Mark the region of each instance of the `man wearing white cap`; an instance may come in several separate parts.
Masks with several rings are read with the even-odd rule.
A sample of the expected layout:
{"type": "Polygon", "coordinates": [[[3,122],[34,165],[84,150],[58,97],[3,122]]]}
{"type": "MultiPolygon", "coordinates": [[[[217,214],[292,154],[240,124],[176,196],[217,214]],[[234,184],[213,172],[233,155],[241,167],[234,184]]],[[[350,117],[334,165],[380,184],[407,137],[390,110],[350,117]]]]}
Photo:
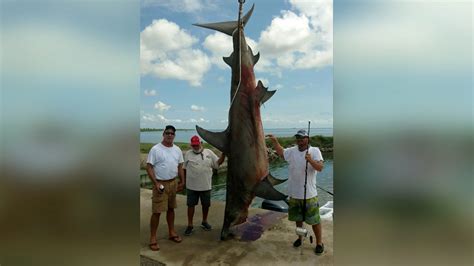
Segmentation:
{"type": "MultiPolygon", "coordinates": [[[[286,160],[289,164],[288,195],[290,195],[288,216],[290,221],[295,221],[298,228],[303,226],[303,221],[312,226],[314,232],[316,237],[316,244],[315,253],[318,255],[324,251],[324,246],[322,242],[322,230],[320,222],[319,208],[316,185],[316,173],[322,171],[323,167],[323,158],[320,150],[316,147],[309,146],[309,136],[305,129],[301,129],[295,135],[297,145],[289,148],[283,149],[274,135],[267,135],[272,141],[275,149],[278,155],[286,160]],[[306,172],[306,162],[308,162],[307,175],[306,202],[306,208],[303,207],[305,189],[304,188],[306,172]],[[303,210],[305,210],[305,214],[303,217],[303,210]]],[[[303,243],[300,236],[293,244],[294,247],[298,247],[303,243]]]]}
{"type": "Polygon", "coordinates": [[[184,165],[187,193],[187,203],[188,209],[187,213],[188,219],[188,225],[184,234],[187,236],[191,235],[193,231],[193,219],[195,208],[200,198],[201,202],[203,216],[201,226],[204,230],[208,231],[212,229],[212,227],[207,221],[210,204],[210,196],[212,181],[213,169],[217,169],[223,162],[226,156],[222,153],[219,159],[216,154],[210,150],[202,147],[201,142],[198,136],[193,136],[190,142],[192,149],[186,152],[184,158],[184,165]]]}

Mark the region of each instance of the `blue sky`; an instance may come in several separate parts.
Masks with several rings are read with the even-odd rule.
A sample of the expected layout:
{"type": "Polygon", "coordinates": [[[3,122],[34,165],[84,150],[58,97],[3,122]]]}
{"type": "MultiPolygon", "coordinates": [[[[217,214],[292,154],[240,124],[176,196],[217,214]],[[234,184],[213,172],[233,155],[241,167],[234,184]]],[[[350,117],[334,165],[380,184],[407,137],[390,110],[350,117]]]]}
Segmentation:
{"type": "MultiPolygon", "coordinates": [[[[230,37],[215,31],[194,26],[191,24],[236,20],[238,12],[238,1],[196,0],[142,0],[140,24],[140,66],[141,72],[140,127],[162,128],[165,124],[173,124],[178,128],[194,128],[196,124],[209,129],[226,129],[228,116],[231,70],[222,60],[222,56],[229,56],[232,50],[232,41],[230,37]]],[[[260,52],[260,59],[255,68],[256,78],[262,80],[263,84],[271,90],[278,90],[275,94],[261,109],[264,128],[278,128],[305,127],[310,119],[313,127],[332,128],[333,122],[333,84],[332,51],[333,28],[332,21],[332,1],[309,1],[293,0],[287,1],[249,0],[244,3],[244,14],[255,2],[255,9],[245,29],[247,41],[255,53],[260,52]]]]}

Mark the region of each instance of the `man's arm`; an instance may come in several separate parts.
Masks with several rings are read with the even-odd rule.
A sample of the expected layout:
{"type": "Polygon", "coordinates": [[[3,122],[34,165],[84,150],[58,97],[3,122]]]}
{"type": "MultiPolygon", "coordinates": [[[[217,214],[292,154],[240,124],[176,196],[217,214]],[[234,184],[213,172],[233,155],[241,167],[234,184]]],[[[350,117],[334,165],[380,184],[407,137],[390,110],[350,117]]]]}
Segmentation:
{"type": "Polygon", "coordinates": [[[154,172],[153,167],[150,163],[147,163],[146,171],[147,171],[148,176],[152,182],[155,187],[155,188],[159,190],[159,187],[161,183],[157,180],[154,172]]]}
{"type": "Polygon", "coordinates": [[[277,139],[274,135],[270,134],[266,136],[271,139],[271,140],[275,149],[276,153],[282,158],[284,157],[284,152],[283,148],[279,143],[277,139]]]}
{"type": "Polygon", "coordinates": [[[186,179],[183,167],[183,163],[179,163],[178,166],[178,174],[180,181],[179,179],[178,186],[178,191],[184,190],[183,189],[186,182],[186,179]]]}
{"type": "Polygon", "coordinates": [[[311,154],[307,153],[305,156],[306,159],[313,168],[319,172],[321,172],[324,166],[323,161],[317,161],[311,158],[311,154]]]}
{"type": "Polygon", "coordinates": [[[223,153],[222,152],[217,162],[217,164],[218,166],[222,164],[224,162],[225,158],[225,154],[223,153]]]}

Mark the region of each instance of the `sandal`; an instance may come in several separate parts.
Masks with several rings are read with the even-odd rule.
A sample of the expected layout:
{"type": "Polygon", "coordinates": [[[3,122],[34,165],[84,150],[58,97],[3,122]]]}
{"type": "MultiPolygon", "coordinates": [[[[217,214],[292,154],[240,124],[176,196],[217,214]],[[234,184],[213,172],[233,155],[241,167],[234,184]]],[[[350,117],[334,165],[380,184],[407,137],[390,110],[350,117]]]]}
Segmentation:
{"type": "Polygon", "coordinates": [[[295,242],[294,240],[293,247],[297,247],[301,246],[302,242],[300,238],[298,238],[295,242]]]}
{"type": "Polygon", "coordinates": [[[178,235],[174,236],[170,236],[168,239],[176,243],[178,243],[182,242],[182,240],[180,236],[178,235]]]}
{"type": "Polygon", "coordinates": [[[156,241],[155,243],[153,243],[149,244],[149,248],[153,251],[157,251],[161,249],[159,247],[156,241]]]}

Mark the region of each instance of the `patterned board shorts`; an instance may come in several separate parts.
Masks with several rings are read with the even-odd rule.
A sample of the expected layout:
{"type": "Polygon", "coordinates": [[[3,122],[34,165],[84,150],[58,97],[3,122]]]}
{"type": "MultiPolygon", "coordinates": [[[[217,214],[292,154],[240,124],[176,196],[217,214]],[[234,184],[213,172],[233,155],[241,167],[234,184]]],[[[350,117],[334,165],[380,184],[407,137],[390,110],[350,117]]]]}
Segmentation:
{"type": "MultiPolygon", "coordinates": [[[[319,224],[320,220],[319,207],[318,198],[317,196],[306,200],[306,213],[305,222],[310,225],[319,224]]],[[[300,199],[290,198],[289,201],[289,206],[288,217],[290,221],[303,221],[303,214],[302,216],[303,208],[303,204],[304,200],[300,199]]]]}

